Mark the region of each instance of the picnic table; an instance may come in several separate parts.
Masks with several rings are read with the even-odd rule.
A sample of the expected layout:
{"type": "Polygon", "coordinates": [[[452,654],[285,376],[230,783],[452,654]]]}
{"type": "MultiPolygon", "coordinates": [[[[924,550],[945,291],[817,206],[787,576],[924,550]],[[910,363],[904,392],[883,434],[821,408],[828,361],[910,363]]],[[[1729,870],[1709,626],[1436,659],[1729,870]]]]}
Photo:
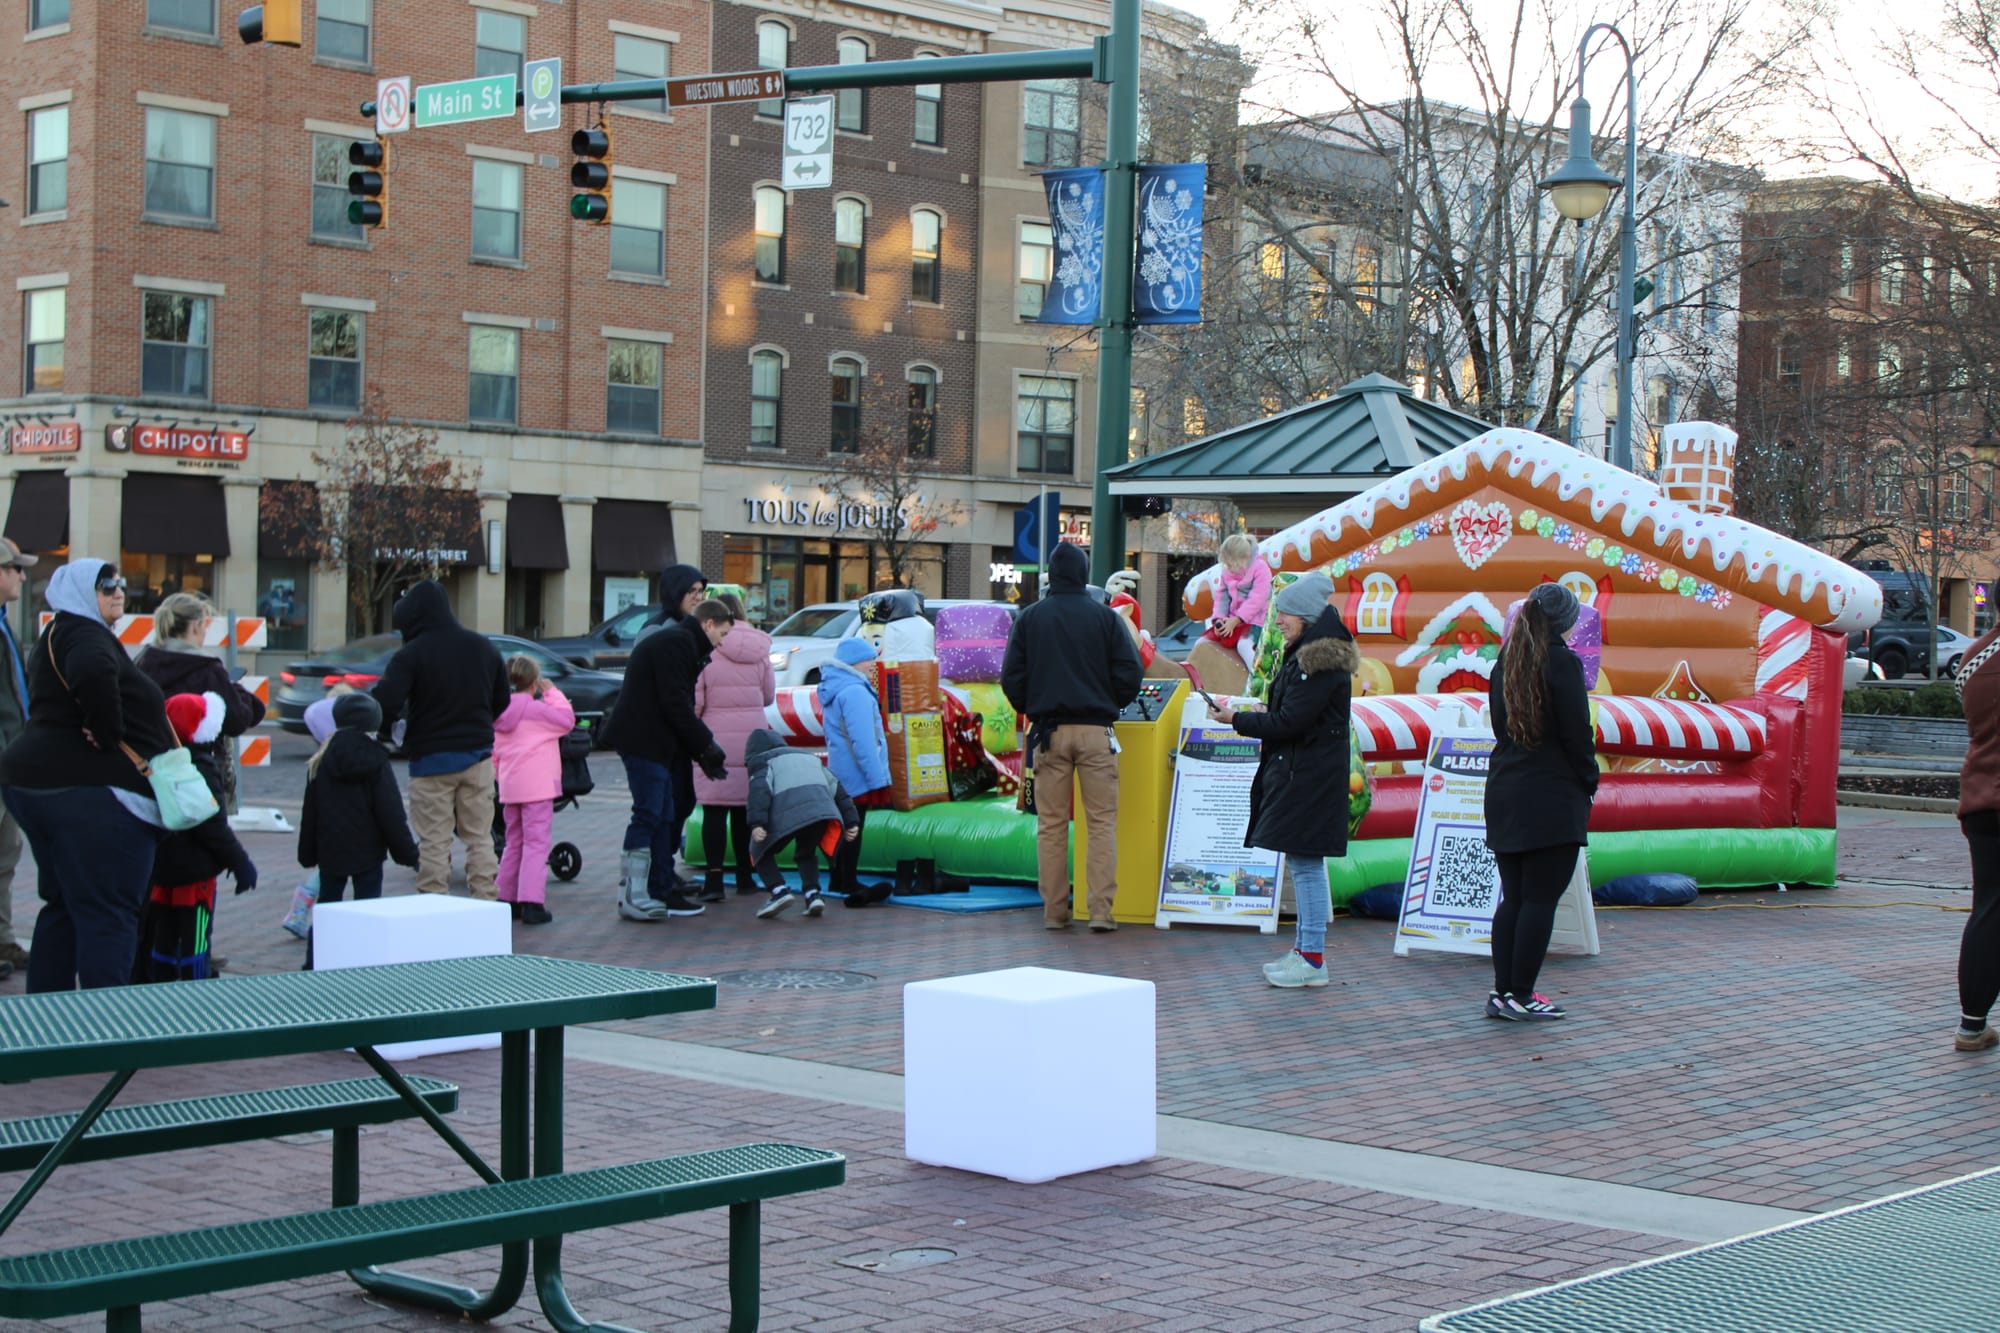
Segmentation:
{"type": "Polygon", "coordinates": [[[0,1169],[10,1169],[8,1146],[37,1164],[0,1213],[2,1235],[63,1162],[233,1142],[316,1126],[334,1129],[332,1209],[224,1226],[0,1258],[0,1317],[45,1318],[104,1309],[109,1333],[138,1331],[141,1304],[345,1269],[369,1291],[483,1321],[516,1305],[532,1272],[541,1309],[562,1333],[592,1328],[571,1306],[560,1267],[565,1233],[727,1205],[732,1331],[758,1325],[760,1200],[842,1183],[845,1163],[840,1154],[790,1144],[750,1144],[589,1171],[564,1172],[565,1027],[714,1008],[715,984],[709,979],[526,955],[499,956],[0,998],[0,1083],[99,1073],[111,1076],[80,1115],[0,1123],[0,1169]],[[128,1108],[111,1105],[137,1070],[342,1050],[351,1046],[381,1080],[360,1080],[128,1108]],[[445,1120],[458,1090],[435,1080],[407,1079],[372,1049],[380,1043],[501,1032],[499,1167],[490,1166],[445,1120]],[[484,1182],[469,1189],[361,1204],[356,1125],[409,1116],[423,1119],[484,1182]],[[502,1246],[501,1274],[485,1292],[378,1265],[492,1244],[502,1246]]]}

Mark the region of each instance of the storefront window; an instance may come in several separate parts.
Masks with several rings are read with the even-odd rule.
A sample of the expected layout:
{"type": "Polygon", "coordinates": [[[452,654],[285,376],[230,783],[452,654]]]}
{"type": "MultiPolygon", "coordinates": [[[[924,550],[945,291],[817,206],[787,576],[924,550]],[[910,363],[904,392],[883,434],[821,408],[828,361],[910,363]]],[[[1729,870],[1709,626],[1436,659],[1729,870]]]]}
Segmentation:
{"type": "Polygon", "coordinates": [[[126,610],[128,614],[151,614],[164,598],[176,592],[198,593],[213,599],[215,559],[209,555],[163,555],[122,551],[120,563],[121,573],[127,581],[126,610]]]}
{"type": "MultiPolygon", "coordinates": [[[[806,607],[832,602],[849,601],[876,590],[897,585],[889,559],[868,542],[811,540],[751,535],[725,537],[722,581],[739,585],[746,590],[746,610],[752,620],[767,629],[806,607]]],[[[944,551],[941,546],[923,546],[907,561],[907,584],[931,599],[944,595],[944,551]]]]}
{"type": "Polygon", "coordinates": [[[303,651],[308,648],[308,627],[310,622],[311,562],[301,559],[260,559],[258,569],[259,600],[254,613],[267,621],[267,647],[274,650],[303,651]]]}

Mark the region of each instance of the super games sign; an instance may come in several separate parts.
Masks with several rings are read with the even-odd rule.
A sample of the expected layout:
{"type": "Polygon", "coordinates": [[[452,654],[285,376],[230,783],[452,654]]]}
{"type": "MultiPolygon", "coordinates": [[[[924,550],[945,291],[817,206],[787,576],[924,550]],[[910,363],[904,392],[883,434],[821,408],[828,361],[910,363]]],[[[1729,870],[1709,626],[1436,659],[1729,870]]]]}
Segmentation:
{"type": "Polygon", "coordinates": [[[892,532],[901,529],[907,520],[905,512],[885,504],[752,498],[745,497],[746,519],[751,524],[774,526],[790,530],[818,530],[837,534],[851,531],[892,532]]]}

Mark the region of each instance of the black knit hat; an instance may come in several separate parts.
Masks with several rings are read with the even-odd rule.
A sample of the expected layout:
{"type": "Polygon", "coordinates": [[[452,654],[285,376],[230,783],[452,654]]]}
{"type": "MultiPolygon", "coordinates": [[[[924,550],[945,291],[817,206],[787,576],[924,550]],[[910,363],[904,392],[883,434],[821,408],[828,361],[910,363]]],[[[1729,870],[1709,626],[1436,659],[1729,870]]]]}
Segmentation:
{"type": "Polygon", "coordinates": [[[359,692],[337,696],[333,703],[332,716],[336,730],[361,730],[372,734],[380,729],[383,717],[381,706],[370,694],[359,692]]]}

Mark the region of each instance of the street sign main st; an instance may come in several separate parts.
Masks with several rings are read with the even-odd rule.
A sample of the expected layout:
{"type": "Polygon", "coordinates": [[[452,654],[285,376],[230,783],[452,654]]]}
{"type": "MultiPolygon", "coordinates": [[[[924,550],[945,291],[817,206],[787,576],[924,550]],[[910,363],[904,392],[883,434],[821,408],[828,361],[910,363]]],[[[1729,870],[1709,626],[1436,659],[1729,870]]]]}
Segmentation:
{"type": "Polygon", "coordinates": [[[782,98],[786,94],[783,70],[760,69],[733,73],[707,74],[665,80],[667,104],[672,107],[695,106],[782,98]]]}
{"type": "Polygon", "coordinates": [[[780,184],[786,190],[830,187],[834,132],[834,96],[826,95],[786,101],[780,184]]]}
{"type": "Polygon", "coordinates": [[[511,116],[516,105],[517,92],[516,77],[512,72],[418,87],[415,91],[415,125],[422,128],[511,116]]]}

